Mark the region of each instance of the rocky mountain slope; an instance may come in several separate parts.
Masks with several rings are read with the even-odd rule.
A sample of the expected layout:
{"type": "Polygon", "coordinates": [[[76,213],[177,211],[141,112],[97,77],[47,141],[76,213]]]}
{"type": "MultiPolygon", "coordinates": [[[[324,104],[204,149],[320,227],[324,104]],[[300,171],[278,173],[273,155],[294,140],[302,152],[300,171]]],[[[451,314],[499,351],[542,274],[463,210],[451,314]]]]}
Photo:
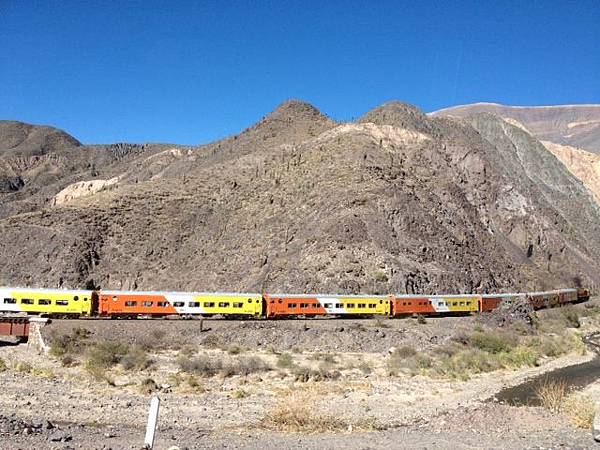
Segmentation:
{"type": "MultiPolygon", "coordinates": [[[[376,293],[402,292],[472,292],[545,288],[600,282],[600,209],[587,189],[533,136],[493,115],[478,115],[464,119],[426,116],[410,105],[392,103],[376,108],[355,123],[336,123],[305,102],[288,102],[239,135],[197,148],[131,145],[63,148],[49,154],[50,166],[39,173],[53,173],[49,183],[42,182],[41,174],[27,172],[22,187],[0,194],[0,254],[9,264],[0,265],[0,284],[50,286],[100,286],[104,288],[140,289],[376,293]],[[70,195],[83,189],[87,195],[70,195]]],[[[1,161],[14,161],[0,149],[1,161]]]]}
{"type": "Polygon", "coordinates": [[[593,195],[599,205],[600,203],[600,154],[591,153],[584,150],[547,141],[542,141],[545,147],[557,157],[568,169],[574,175],[579,178],[593,195]]]}
{"type": "Polygon", "coordinates": [[[448,115],[459,117],[464,117],[483,112],[492,113],[504,118],[512,118],[523,124],[533,135],[539,139],[580,148],[600,155],[600,105],[572,105],[533,107],[514,107],[491,103],[478,103],[476,104],[464,105],[448,108],[432,113],[433,116],[448,115]]]}

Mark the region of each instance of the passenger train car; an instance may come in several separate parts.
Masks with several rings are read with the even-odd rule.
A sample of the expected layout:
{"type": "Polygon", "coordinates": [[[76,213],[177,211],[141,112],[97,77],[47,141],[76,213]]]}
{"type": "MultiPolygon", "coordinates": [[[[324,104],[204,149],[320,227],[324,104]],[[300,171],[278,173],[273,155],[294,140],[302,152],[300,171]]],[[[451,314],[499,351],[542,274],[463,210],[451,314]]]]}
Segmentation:
{"type": "Polygon", "coordinates": [[[303,317],[308,318],[321,316],[338,317],[350,317],[381,316],[398,317],[417,314],[428,315],[447,315],[466,314],[492,311],[503,303],[524,300],[529,301],[534,309],[549,308],[589,300],[588,289],[564,289],[542,292],[505,294],[421,295],[394,294],[390,295],[305,295],[291,294],[155,292],[102,290],[98,291],[20,288],[0,288],[0,313],[22,313],[64,317],[89,317],[122,318],[179,316],[184,317],[198,316],[205,317],[219,316],[227,318],[263,318],[270,319],[303,317]]]}

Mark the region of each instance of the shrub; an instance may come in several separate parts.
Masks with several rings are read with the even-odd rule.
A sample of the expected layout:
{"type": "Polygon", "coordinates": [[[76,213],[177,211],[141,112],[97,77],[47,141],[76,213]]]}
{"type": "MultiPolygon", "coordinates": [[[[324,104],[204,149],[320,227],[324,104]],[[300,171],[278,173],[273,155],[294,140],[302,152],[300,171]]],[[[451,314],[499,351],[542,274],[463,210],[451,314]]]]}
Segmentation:
{"type": "Polygon", "coordinates": [[[61,358],[61,365],[64,367],[71,367],[75,365],[76,365],[77,361],[71,356],[70,355],[66,355],[61,358]]]}
{"type": "Polygon", "coordinates": [[[126,345],[117,342],[109,341],[103,341],[105,342],[100,342],[88,349],[88,354],[85,366],[86,371],[94,378],[98,380],[104,380],[110,383],[106,373],[112,366],[120,362],[123,357],[127,354],[129,349],[126,345]]]}
{"type": "Polygon", "coordinates": [[[0,359],[0,372],[7,370],[7,366],[5,361],[1,358],[0,359]]]}
{"type": "Polygon", "coordinates": [[[404,346],[394,350],[394,351],[390,356],[388,363],[388,369],[391,374],[395,374],[402,369],[408,369],[411,373],[415,373],[432,366],[432,358],[427,354],[422,352],[418,352],[413,348],[408,346],[404,346]]]}
{"type": "Polygon", "coordinates": [[[522,346],[516,346],[512,351],[499,354],[499,360],[504,367],[513,367],[517,368],[525,366],[535,366],[539,365],[538,360],[538,354],[532,349],[528,347],[522,346]]]}
{"type": "Polygon", "coordinates": [[[417,323],[422,324],[426,324],[427,322],[425,315],[417,314],[417,323]]]}
{"type": "Polygon", "coordinates": [[[227,353],[231,355],[237,355],[241,353],[242,353],[242,348],[236,345],[234,345],[229,347],[228,346],[227,353]]]}
{"type": "Polygon", "coordinates": [[[391,356],[391,358],[406,358],[411,357],[417,354],[417,352],[413,347],[407,346],[401,346],[403,347],[396,348],[393,352],[391,356]]]}
{"type": "Polygon", "coordinates": [[[241,375],[247,375],[258,372],[270,370],[271,368],[265,361],[257,357],[241,357],[234,359],[224,361],[220,359],[204,356],[200,356],[192,359],[185,357],[179,357],[177,362],[181,370],[185,372],[198,374],[204,376],[210,377],[220,373],[224,376],[241,375]]]}
{"type": "Polygon", "coordinates": [[[225,364],[221,372],[224,376],[241,375],[249,375],[249,374],[271,370],[271,368],[265,361],[258,357],[240,357],[225,364]]]}
{"type": "Polygon", "coordinates": [[[152,361],[148,357],[146,353],[142,348],[138,347],[133,347],[120,359],[120,363],[125,370],[142,370],[146,369],[151,365],[152,361]]]}
{"type": "Polygon", "coordinates": [[[292,355],[288,353],[284,353],[278,356],[276,365],[280,368],[290,368],[294,366],[294,361],[292,355]]]}
{"type": "Polygon", "coordinates": [[[220,360],[210,358],[206,356],[200,356],[193,358],[189,358],[181,355],[177,360],[177,363],[182,371],[189,373],[193,373],[205,376],[214,376],[222,369],[223,365],[220,360]]]}
{"type": "Polygon", "coordinates": [[[572,328],[579,328],[581,325],[579,318],[579,313],[575,308],[571,307],[563,307],[562,310],[563,319],[567,327],[572,328]]]}
{"type": "Polygon", "coordinates": [[[231,398],[238,399],[240,399],[248,397],[249,394],[245,391],[243,389],[239,389],[231,393],[231,398]]]}
{"type": "Polygon", "coordinates": [[[18,362],[15,368],[18,372],[26,373],[30,373],[31,372],[33,368],[31,364],[27,362],[23,361],[24,362],[18,362]]]}
{"type": "Polygon", "coordinates": [[[515,343],[512,339],[508,338],[508,336],[497,333],[482,333],[478,332],[473,334],[469,338],[469,343],[473,346],[485,352],[495,354],[502,352],[509,352],[515,343]]]}
{"type": "Polygon", "coordinates": [[[50,343],[50,353],[52,356],[59,357],[68,354],[77,352],[83,347],[88,346],[88,339],[91,333],[87,328],[76,327],[68,334],[53,334],[50,343]]]}
{"type": "Polygon", "coordinates": [[[152,393],[158,390],[158,386],[156,382],[154,380],[150,378],[145,378],[140,384],[140,389],[139,387],[140,392],[147,395],[152,393]]]}
{"type": "Polygon", "coordinates": [[[97,342],[97,344],[89,349],[88,356],[88,362],[105,368],[109,368],[120,362],[123,357],[128,353],[129,349],[127,346],[121,343],[112,341],[97,342]]]}

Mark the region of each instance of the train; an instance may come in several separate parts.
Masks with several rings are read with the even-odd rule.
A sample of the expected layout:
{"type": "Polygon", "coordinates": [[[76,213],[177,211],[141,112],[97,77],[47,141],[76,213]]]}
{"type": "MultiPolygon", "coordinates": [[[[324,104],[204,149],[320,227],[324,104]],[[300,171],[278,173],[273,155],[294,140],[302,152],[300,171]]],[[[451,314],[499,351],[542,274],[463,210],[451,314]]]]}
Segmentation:
{"type": "Polygon", "coordinates": [[[503,294],[428,295],[404,294],[376,295],[343,295],[240,293],[155,292],[107,290],[76,290],[0,287],[0,314],[22,314],[69,318],[158,318],[170,316],[189,318],[204,317],[272,319],[330,317],[403,317],[415,315],[460,315],[493,311],[504,303],[520,300],[529,302],[535,310],[586,301],[590,298],[590,290],[583,288],[573,288],[539,292],[503,294]]]}

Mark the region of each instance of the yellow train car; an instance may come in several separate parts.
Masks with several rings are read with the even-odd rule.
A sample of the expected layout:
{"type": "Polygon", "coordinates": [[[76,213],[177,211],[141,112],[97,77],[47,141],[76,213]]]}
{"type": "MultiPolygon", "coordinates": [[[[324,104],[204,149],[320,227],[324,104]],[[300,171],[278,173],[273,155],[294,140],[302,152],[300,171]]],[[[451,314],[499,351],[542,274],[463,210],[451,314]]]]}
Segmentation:
{"type": "Polygon", "coordinates": [[[18,288],[2,287],[0,290],[0,311],[17,313],[22,312],[29,314],[37,314],[50,316],[55,315],[91,316],[95,310],[97,303],[97,296],[93,291],[81,290],[44,289],[26,288],[18,288]]]}
{"type": "Polygon", "coordinates": [[[480,307],[481,299],[481,295],[473,295],[467,294],[465,295],[437,295],[428,297],[435,312],[438,313],[471,313],[478,312],[480,307]]]}
{"type": "MultiPolygon", "coordinates": [[[[263,303],[261,294],[247,293],[243,294],[227,293],[192,293],[189,300],[185,302],[174,300],[172,303],[179,314],[200,314],[204,316],[220,315],[227,316],[246,316],[259,317],[263,315],[263,303]]],[[[169,298],[168,293],[165,297],[169,298]]]]}

